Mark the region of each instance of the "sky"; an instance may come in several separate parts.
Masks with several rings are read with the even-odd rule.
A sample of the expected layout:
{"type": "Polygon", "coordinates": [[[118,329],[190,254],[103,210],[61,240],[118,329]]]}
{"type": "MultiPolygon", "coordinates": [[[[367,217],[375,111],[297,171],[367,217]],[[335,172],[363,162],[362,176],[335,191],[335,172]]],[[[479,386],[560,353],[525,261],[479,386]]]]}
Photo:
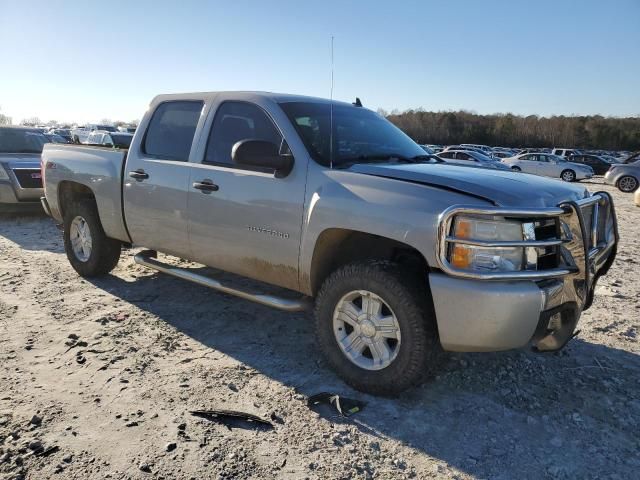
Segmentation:
{"type": "Polygon", "coordinates": [[[357,95],[367,108],[391,110],[421,109],[434,111],[462,109],[484,114],[501,112],[528,115],[600,114],[606,116],[640,116],[640,0],[530,0],[352,1],[347,0],[247,1],[119,1],[97,2],[0,0],[0,112],[13,118],[14,123],[37,115],[42,121],[95,122],[105,118],[127,121],[140,118],[153,96],[162,93],[229,90],[259,90],[329,97],[331,82],[330,37],[334,36],[334,99],[353,101],[357,95]]]}

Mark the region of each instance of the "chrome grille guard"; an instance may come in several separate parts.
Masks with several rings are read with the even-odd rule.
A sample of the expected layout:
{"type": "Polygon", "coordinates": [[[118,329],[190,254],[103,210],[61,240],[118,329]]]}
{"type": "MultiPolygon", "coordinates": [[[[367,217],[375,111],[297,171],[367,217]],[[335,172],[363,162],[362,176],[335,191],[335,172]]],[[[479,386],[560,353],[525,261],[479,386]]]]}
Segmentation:
{"type": "Polygon", "coordinates": [[[461,206],[450,207],[440,215],[438,229],[437,261],[439,269],[450,275],[465,278],[481,280],[530,280],[534,281],[565,278],[565,283],[570,279],[575,295],[569,295],[583,305],[590,303],[592,286],[598,276],[605,274],[615,257],[618,240],[617,222],[611,196],[605,192],[598,192],[591,196],[574,202],[564,202],[556,207],[540,208],[516,208],[461,206]],[[449,245],[454,243],[490,248],[513,247],[522,247],[525,255],[530,248],[554,247],[558,249],[558,265],[552,268],[506,272],[485,272],[465,270],[454,267],[449,261],[449,245]],[[487,241],[455,237],[452,232],[453,220],[459,215],[488,215],[534,221],[552,219],[556,221],[558,235],[554,238],[541,240],[527,239],[520,241],[487,241]],[[592,207],[590,225],[586,225],[583,209],[592,207]]]}

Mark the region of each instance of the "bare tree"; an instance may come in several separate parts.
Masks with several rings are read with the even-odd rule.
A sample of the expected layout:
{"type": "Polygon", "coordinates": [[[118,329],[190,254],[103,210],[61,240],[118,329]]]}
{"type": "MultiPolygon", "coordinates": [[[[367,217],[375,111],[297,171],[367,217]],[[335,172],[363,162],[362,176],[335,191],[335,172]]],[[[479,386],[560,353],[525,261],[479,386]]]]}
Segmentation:
{"type": "Polygon", "coordinates": [[[12,122],[11,116],[10,118],[9,116],[2,114],[0,111],[0,125],[10,125],[12,122]]]}

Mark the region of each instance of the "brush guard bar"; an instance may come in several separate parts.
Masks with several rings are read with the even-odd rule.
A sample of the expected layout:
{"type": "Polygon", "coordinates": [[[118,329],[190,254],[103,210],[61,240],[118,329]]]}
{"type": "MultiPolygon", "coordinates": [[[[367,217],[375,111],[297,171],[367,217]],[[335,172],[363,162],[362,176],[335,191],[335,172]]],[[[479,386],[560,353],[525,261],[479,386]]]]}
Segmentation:
{"type": "Polygon", "coordinates": [[[564,202],[555,207],[543,208],[515,208],[463,206],[453,206],[443,212],[439,220],[437,253],[436,257],[439,268],[445,273],[457,277],[486,281],[523,280],[543,283],[548,280],[562,281],[562,287],[554,290],[561,298],[554,299],[553,304],[573,302],[580,311],[591,305],[594,286],[599,276],[606,274],[615,257],[619,238],[614,206],[610,195],[603,191],[580,200],[564,202]],[[552,268],[534,268],[516,271],[498,272],[487,272],[458,269],[449,262],[450,245],[455,243],[489,248],[522,247],[525,258],[529,250],[551,247],[556,251],[556,263],[552,268]],[[536,239],[534,235],[525,235],[521,241],[490,241],[456,237],[453,233],[454,219],[460,215],[496,216],[528,222],[554,221],[556,234],[553,238],[536,239]]]}

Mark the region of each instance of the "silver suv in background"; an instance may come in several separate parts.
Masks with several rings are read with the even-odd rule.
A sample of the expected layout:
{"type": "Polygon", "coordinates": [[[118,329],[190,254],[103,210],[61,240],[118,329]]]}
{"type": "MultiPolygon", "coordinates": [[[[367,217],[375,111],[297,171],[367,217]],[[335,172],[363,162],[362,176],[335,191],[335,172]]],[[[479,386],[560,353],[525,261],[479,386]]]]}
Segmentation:
{"type": "Polygon", "coordinates": [[[607,184],[617,186],[620,191],[627,193],[636,191],[640,185],[640,160],[635,161],[637,162],[626,164],[618,164],[612,165],[605,175],[604,179],[607,184]]]}
{"type": "Polygon", "coordinates": [[[40,161],[43,146],[49,141],[40,130],[32,128],[16,127],[0,127],[0,212],[17,211],[28,209],[41,210],[40,198],[43,194],[40,161]]]}
{"type": "Polygon", "coordinates": [[[524,153],[513,157],[502,159],[502,162],[514,171],[522,172],[561,179],[568,182],[592,178],[594,174],[593,169],[587,165],[569,162],[563,158],[553,154],[537,153],[524,153]]]}

